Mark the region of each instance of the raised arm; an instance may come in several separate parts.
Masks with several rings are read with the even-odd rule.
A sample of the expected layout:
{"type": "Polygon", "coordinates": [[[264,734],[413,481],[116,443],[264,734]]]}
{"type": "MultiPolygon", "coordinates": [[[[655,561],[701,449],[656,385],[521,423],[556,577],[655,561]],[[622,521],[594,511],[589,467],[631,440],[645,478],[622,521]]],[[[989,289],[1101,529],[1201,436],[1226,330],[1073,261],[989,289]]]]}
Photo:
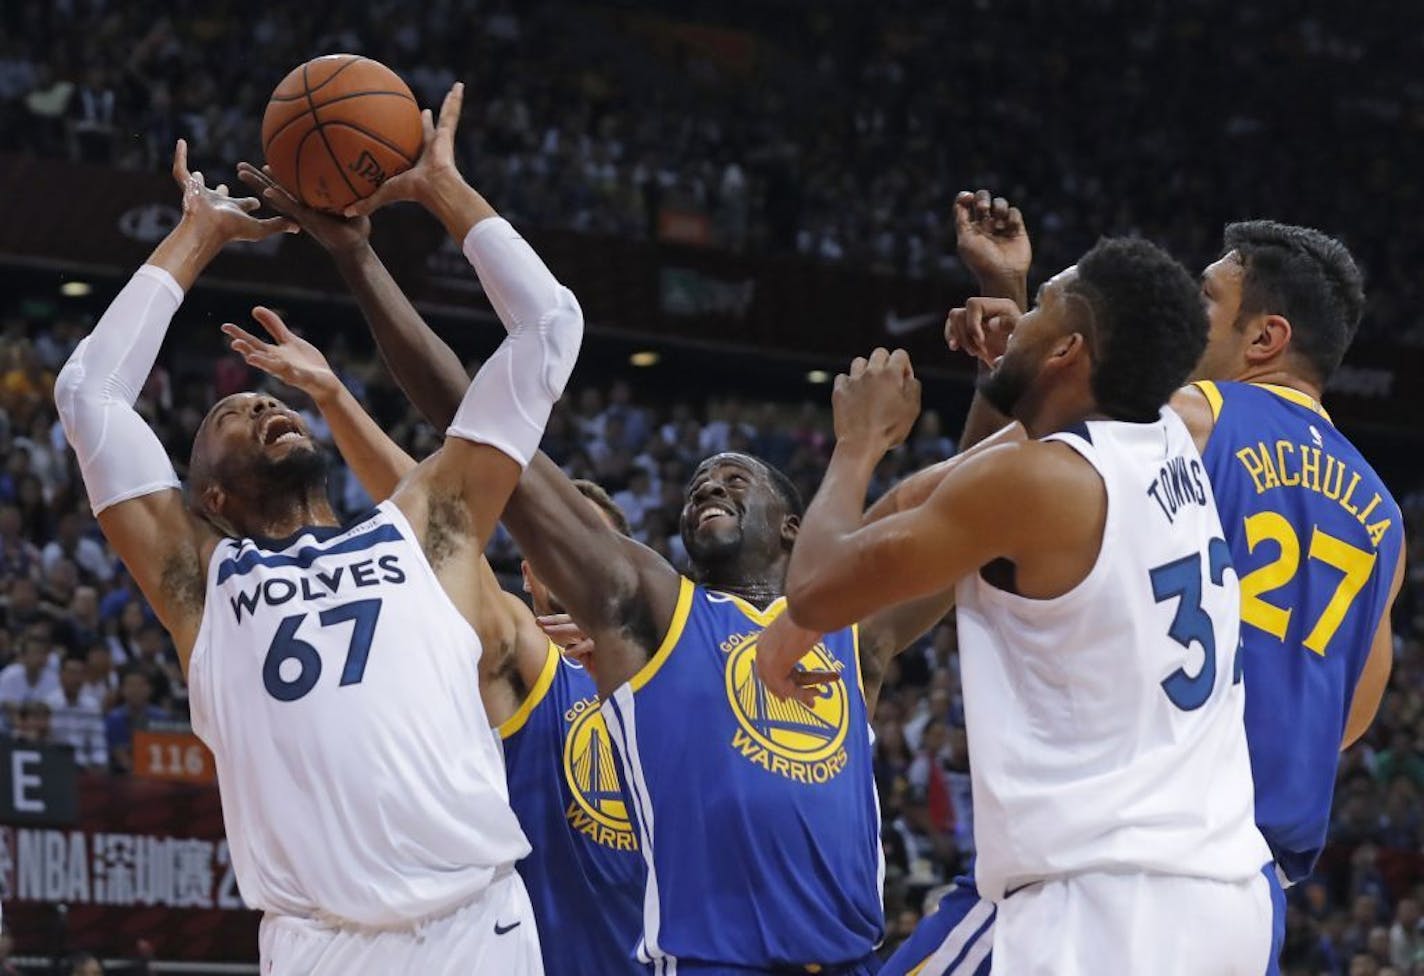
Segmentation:
{"type": "MultiPolygon", "coordinates": [[[[814,633],[829,632],[896,607],[932,598],[996,558],[1016,559],[1023,550],[1056,557],[1084,541],[1078,536],[1093,529],[1091,516],[1069,527],[1058,526],[1064,499],[1083,494],[1085,513],[1103,501],[1101,483],[1089,467],[1061,460],[1055,446],[1026,441],[975,452],[945,475],[922,505],[867,523],[862,515],[865,494],[874,469],[886,452],[906,436],[918,412],[918,389],[904,354],[876,350],[869,361],[857,359],[849,376],[837,377],[835,396],[837,442],[828,471],[803,520],[786,578],[789,625],[814,633]]],[[[765,637],[756,661],[760,675],[777,694],[798,694],[793,672],[801,647],[791,640],[766,646],[765,637]]],[[[1063,563],[1072,568],[1071,554],[1063,563]]]]}
{"type": "Polygon", "coordinates": [[[400,481],[416,467],[416,462],[382,430],[331,369],[324,355],[313,345],[291,331],[277,314],[266,308],[253,309],[253,317],[275,341],[269,344],[232,323],[223,324],[222,331],[229,336],[232,348],[250,365],[305,393],[317,407],[331,430],[337,449],[372,500],[381,501],[392,495],[400,481]]]}
{"type": "Polygon", "coordinates": [[[185,294],[208,263],[231,241],[260,239],[296,227],[282,217],[262,221],[249,215],[259,201],[230,199],[225,186],[208,190],[200,173],[188,173],[185,142],[178,141],[172,173],[183,190],[183,217],[110,305],[91,334],[79,344],[55,382],[55,400],[66,435],[76,454],[91,504],[101,528],[173,638],[185,671],[203,611],[205,564],[217,539],[214,530],[187,510],[175,471],[162,444],[132,406],[152,369],[168,327],[185,294]]]}
{"type": "MultiPolygon", "coordinates": [[[[503,520],[527,558],[573,616],[598,643],[600,657],[606,660],[599,673],[613,680],[624,667],[608,658],[621,657],[626,667],[634,667],[657,646],[671,621],[679,593],[679,575],[661,556],[612,530],[590,507],[565,474],[547,457],[536,453],[504,511],[503,520]]],[[[441,428],[450,424],[469,384],[458,357],[422,319],[369,246],[364,216],[343,220],[303,208],[265,174],[246,164],[239,168],[244,180],[278,211],[292,217],[331,253],[340,271],[357,298],[383,356],[397,382],[429,422],[441,428]]],[[[488,296],[507,328],[516,309],[511,303],[519,294],[491,286],[481,270],[488,296]]],[[[474,213],[494,214],[481,199],[474,213]]]]}
{"type": "MultiPolygon", "coordinates": [[[[958,254],[961,261],[976,279],[979,297],[1002,300],[997,305],[1008,311],[1027,312],[1029,304],[1027,277],[1032,258],[1031,243],[1021,212],[1002,197],[993,197],[988,190],[981,189],[976,192],[961,191],[953,206],[958,254]]],[[[964,320],[952,313],[946,324],[946,338],[951,350],[961,349],[977,358],[980,376],[990,367],[997,351],[991,351],[998,321],[992,318],[975,323],[966,332],[964,320]]],[[[966,450],[1008,425],[1011,421],[976,392],[971,402],[960,441],[960,450],[966,450]]]]}

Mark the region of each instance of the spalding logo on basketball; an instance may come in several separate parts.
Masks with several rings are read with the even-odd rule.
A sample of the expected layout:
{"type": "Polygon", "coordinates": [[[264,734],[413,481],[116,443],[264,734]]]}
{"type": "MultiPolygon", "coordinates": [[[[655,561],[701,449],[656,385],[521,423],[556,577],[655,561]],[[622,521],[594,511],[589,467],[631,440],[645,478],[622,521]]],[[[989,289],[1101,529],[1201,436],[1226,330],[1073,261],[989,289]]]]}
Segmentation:
{"type": "Polygon", "coordinates": [[[423,147],[423,130],[418,105],[408,86],[389,67],[353,54],[322,56],[297,67],[283,79],[272,95],[263,118],[262,138],[266,160],[276,180],[307,206],[336,213],[374,192],[383,182],[413,166],[423,147]]]}

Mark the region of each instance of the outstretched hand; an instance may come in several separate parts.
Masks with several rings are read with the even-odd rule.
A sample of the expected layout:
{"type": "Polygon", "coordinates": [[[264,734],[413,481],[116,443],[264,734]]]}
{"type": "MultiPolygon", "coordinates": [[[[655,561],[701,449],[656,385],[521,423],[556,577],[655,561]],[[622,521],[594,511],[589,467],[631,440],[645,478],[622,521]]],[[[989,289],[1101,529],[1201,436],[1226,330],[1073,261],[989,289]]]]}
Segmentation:
{"type": "Polygon", "coordinates": [[[224,323],[220,329],[229,337],[231,348],[241,356],[246,363],[305,393],[319,404],[339,391],[341,384],[325,357],[316,347],[291,331],[276,313],[259,305],[252,312],[253,317],[275,341],[267,343],[233,323],[224,323]]]}
{"type": "Polygon", "coordinates": [[[1005,351],[1009,340],[1022,314],[1016,302],[1011,299],[1001,298],[974,297],[969,299],[964,307],[952,309],[946,320],[945,337],[950,351],[962,350],[980,360],[984,365],[992,368],[1005,351]]]}
{"type": "Polygon", "coordinates": [[[348,206],[344,212],[347,217],[363,217],[388,204],[407,200],[421,203],[429,208],[433,206],[441,189],[441,184],[452,179],[462,181],[455,164],[454,138],[463,101],[464,85],[458,81],[445,96],[437,123],[428,109],[421,111],[425,144],[420,157],[412,168],[388,179],[371,195],[348,206]]]}
{"type": "Polygon", "coordinates": [[[841,680],[840,673],[833,671],[804,669],[799,662],[823,637],[820,633],[797,626],[787,613],[783,612],[764,629],[758,639],[756,650],[755,665],[758,677],[771,693],[782,700],[795,699],[809,709],[820,694],[823,686],[841,680]]]}
{"type": "Polygon", "coordinates": [[[300,228],[330,253],[339,254],[356,250],[368,242],[371,222],[366,217],[344,218],[305,206],[291,193],[277,182],[269,167],[264,166],[260,169],[248,162],[238,162],[238,177],[272,209],[296,222],[300,228]]]}
{"type": "Polygon", "coordinates": [[[213,188],[207,187],[202,172],[189,172],[186,141],[180,138],[176,145],[171,173],[183,192],[182,203],[183,221],[200,230],[206,238],[219,243],[234,241],[259,241],[278,233],[298,233],[300,229],[295,222],[285,217],[258,218],[251,215],[262,206],[258,198],[232,198],[225,183],[213,188]]]}
{"type": "Polygon", "coordinates": [[[988,190],[982,189],[976,192],[962,191],[957,195],[953,208],[959,257],[983,287],[995,282],[1026,281],[1032,257],[1031,243],[1021,212],[1002,197],[992,197],[988,190]]]}

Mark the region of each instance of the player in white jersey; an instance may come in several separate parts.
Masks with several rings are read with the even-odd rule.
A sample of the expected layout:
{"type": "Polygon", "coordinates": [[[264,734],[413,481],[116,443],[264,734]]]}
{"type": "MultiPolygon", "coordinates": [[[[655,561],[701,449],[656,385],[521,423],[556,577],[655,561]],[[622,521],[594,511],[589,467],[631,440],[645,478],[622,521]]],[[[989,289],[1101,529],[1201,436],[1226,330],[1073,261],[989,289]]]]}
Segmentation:
{"type": "Polygon", "coordinates": [[[904,354],[878,351],[836,382],[837,446],[825,480],[802,525],[788,581],[789,621],[762,637],[757,666],[782,694],[805,694],[789,678],[806,640],[879,608],[955,586],[974,794],[978,886],[997,906],[992,972],[1019,974],[1261,974],[1267,970],[1271,941],[1270,855],[1255,825],[1238,668],[1239,596],[1211,491],[1191,436],[1165,403],[1195,363],[1207,338],[1206,320],[1191,276],[1163,252],[1142,240],[1105,240],[1042,288],[1037,308],[1019,322],[1006,352],[982,384],[983,393],[1022,422],[1033,439],[974,450],[948,469],[926,502],[913,509],[873,520],[861,514],[868,482],[881,457],[908,434],[918,413],[918,389],[904,354]]]}
{"type": "MultiPolygon", "coordinates": [[[[187,504],[165,450],[132,407],[183,294],[223,245],[289,229],[287,219],[253,219],[256,200],[234,200],[186,169],[186,149],[180,141],[173,170],[184,191],[184,216],[73,354],[56,383],[56,401],[101,526],[173,637],[188,678],[195,730],[215,752],[228,836],[242,897],[265,913],[259,937],[264,974],[542,972],[528,898],[513,867],[530,850],[509,806],[502,762],[478,694],[475,579],[482,550],[578,357],[584,323],[578,305],[506,222],[460,177],[453,163],[453,133],[462,94],[458,85],[445,100],[438,129],[426,113],[426,147],[417,167],[387,183],[381,198],[422,202],[462,244],[510,333],[472,383],[439,451],[409,473],[390,499],[348,526],[339,525],[327,502],[323,457],[297,415],[272,397],[238,393],[216,404],[194,437],[187,504]]],[[[257,319],[279,339],[287,331],[277,316],[259,309],[257,319]]]]}

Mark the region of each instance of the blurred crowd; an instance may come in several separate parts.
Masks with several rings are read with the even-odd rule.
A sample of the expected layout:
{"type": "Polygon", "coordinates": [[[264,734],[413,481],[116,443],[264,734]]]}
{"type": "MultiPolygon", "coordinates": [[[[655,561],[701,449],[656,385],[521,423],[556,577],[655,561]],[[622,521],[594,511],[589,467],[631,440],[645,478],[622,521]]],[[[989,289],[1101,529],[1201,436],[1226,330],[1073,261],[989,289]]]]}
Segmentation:
{"type": "MultiPolygon", "coordinates": [[[[87,506],[49,398],[55,373],[79,336],[79,323],[10,317],[0,333],[0,442],[0,644],[0,722],[16,740],[69,742],[82,766],[122,774],[130,768],[132,731],[184,719],[187,695],[172,646],[100,534],[87,506]]],[[[1374,729],[1344,758],[1330,847],[1315,880],[1292,890],[1286,974],[1424,974],[1424,823],[1424,646],[1424,552],[1416,545],[1397,615],[1397,653],[1390,691],[1374,729]]],[[[720,450],[750,451],[783,468],[808,498],[817,486],[834,440],[827,402],[781,404],[726,397],[699,402],[650,402],[624,381],[581,387],[576,386],[555,411],[543,446],[571,474],[603,483],[626,513],[638,538],[681,566],[686,560],[677,529],[684,485],[701,458],[720,450]]],[[[891,665],[876,714],[875,774],[883,804],[889,950],[902,939],[972,854],[972,813],[955,628],[951,618],[891,665]]],[[[216,396],[268,382],[231,357],[192,357],[203,372],[155,370],[138,403],[183,469],[196,424],[216,396]]],[[[412,411],[376,361],[355,356],[339,341],[328,345],[333,366],[388,430],[415,457],[425,456],[438,445],[438,435],[412,411]]],[[[885,460],[872,488],[877,494],[910,471],[955,452],[943,419],[928,409],[908,443],[885,460]]],[[[372,502],[333,453],[331,492],[338,512],[354,516],[372,502]]],[[[518,590],[517,553],[506,536],[491,543],[490,556],[506,585],[518,590]]],[[[328,437],[319,414],[284,387],[275,391],[299,408],[318,437],[328,437]]],[[[1406,519],[1424,518],[1423,491],[1406,499],[1406,519]]]]}
{"type": "Polygon", "coordinates": [[[1424,42],[1424,7],[1399,3],[1375,18],[1307,0],[1138,4],[1124,0],[839,4],[662,3],[615,0],[577,6],[550,0],[431,0],[414,9],[395,0],[250,6],[230,0],[13,0],[0,7],[0,123],[8,148],[135,169],[166,169],[174,138],[185,135],[210,174],[260,154],[259,128],[267,96],[289,69],[318,53],[359,52],[399,68],[422,104],[434,106],[457,78],[469,84],[460,145],[464,169],[514,220],[638,238],[673,238],[758,253],[790,254],[923,276],[955,269],[949,203],[957,189],[990,186],[1024,205],[1044,269],[1063,267],[1102,233],[1136,231],[1166,243],[1193,267],[1216,248],[1226,220],[1265,216],[1325,228],[1347,240],[1369,275],[1372,299],[1364,334],[1391,341],[1424,342],[1417,268],[1424,240],[1413,221],[1378,221],[1420,203],[1424,139],[1400,137],[1424,125],[1424,87],[1414,70],[1424,42]]]}

